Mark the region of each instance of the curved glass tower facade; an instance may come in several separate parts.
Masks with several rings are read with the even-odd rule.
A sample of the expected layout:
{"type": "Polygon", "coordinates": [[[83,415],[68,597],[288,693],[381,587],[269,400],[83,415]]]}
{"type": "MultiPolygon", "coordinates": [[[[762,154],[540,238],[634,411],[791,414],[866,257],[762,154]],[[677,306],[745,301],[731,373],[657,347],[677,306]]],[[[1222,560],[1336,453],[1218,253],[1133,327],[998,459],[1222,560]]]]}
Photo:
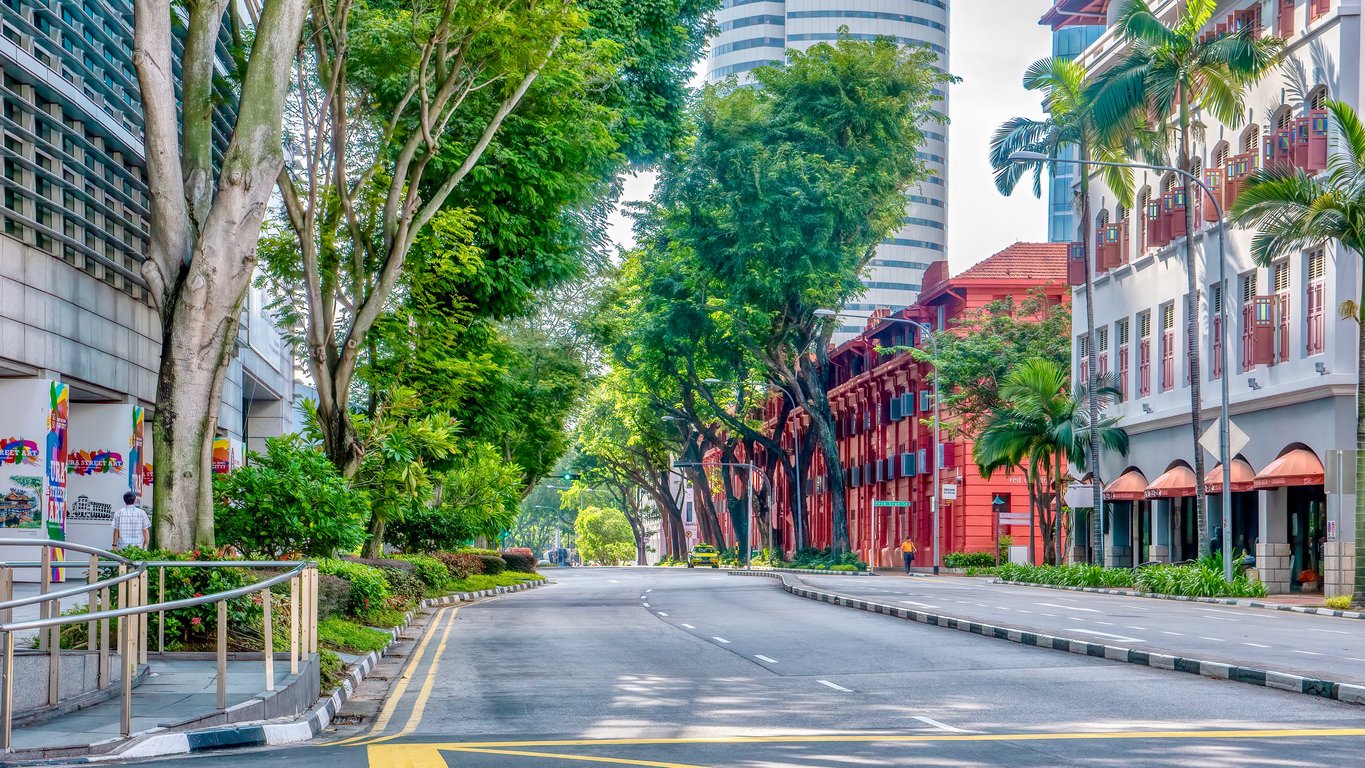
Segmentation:
{"type": "MultiPolygon", "coordinates": [[[[786,48],[803,49],[818,43],[837,40],[842,26],[856,39],[890,35],[906,45],[924,45],[937,54],[942,68],[949,72],[949,0],[724,0],[716,18],[719,32],[712,40],[705,71],[707,82],[716,82],[732,75],[742,78],[759,66],[783,61],[786,48]]],[[[882,307],[897,309],[913,304],[922,286],[924,272],[931,263],[946,259],[948,150],[947,127],[935,124],[925,127],[927,140],[919,153],[933,175],[906,193],[907,205],[902,226],[880,245],[864,282],[868,290],[845,308],[859,313],[882,307]]],[[[862,322],[850,321],[836,338],[848,338],[863,330],[862,322]]],[[[948,115],[948,94],[944,92],[936,109],[948,115]]]]}

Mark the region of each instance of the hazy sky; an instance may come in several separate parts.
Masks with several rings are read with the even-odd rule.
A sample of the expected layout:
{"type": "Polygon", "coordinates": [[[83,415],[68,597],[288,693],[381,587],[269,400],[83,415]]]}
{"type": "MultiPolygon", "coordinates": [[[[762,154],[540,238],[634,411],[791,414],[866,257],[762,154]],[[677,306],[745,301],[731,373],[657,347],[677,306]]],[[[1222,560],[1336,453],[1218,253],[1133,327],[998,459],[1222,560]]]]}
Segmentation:
{"type": "MultiPolygon", "coordinates": [[[[1033,197],[1030,184],[1023,184],[1011,198],[1002,197],[994,187],[987,154],[991,134],[1002,121],[1017,115],[1041,117],[1040,98],[1018,85],[1024,69],[1035,60],[1050,54],[1050,31],[1036,23],[1050,4],[1047,0],[953,0],[951,14],[951,70],[963,80],[951,92],[950,112],[949,197],[949,252],[951,272],[956,273],[1017,241],[1040,241],[1046,238],[1045,203],[1033,197]]],[[[646,198],[653,184],[654,174],[644,174],[626,181],[625,199],[646,198]]],[[[628,220],[615,216],[611,233],[616,242],[628,246],[632,241],[628,220]]]]}

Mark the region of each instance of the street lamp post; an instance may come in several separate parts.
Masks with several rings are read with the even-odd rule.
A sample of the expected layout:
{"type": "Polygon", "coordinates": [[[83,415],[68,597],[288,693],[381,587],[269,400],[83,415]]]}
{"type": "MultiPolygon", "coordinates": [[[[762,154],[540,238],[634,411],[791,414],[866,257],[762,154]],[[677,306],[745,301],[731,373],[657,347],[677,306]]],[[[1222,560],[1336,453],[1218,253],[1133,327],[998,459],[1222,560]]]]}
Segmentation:
{"type": "MultiPolygon", "coordinates": [[[[940,566],[940,523],[941,461],[939,369],[934,364],[933,383],[933,492],[931,502],[933,541],[933,574],[938,575],[940,566]]],[[[937,357],[938,353],[936,339],[933,335],[933,328],[927,324],[906,318],[899,318],[892,316],[876,318],[849,314],[821,308],[813,313],[820,317],[848,317],[856,319],[874,319],[878,321],[900,322],[916,327],[930,343],[933,354],[937,357]]]]}
{"type": "MultiPolygon", "coordinates": [[[[796,549],[800,549],[803,543],[803,496],[801,482],[801,470],[799,450],[799,418],[793,422],[793,431],[794,447],[793,452],[794,472],[796,488],[796,549]]],[[[792,393],[785,388],[774,384],[766,384],[782,392],[791,403],[794,412],[798,406],[792,393]]],[[[709,378],[702,381],[706,384],[711,385],[727,383],[743,386],[743,382],[725,382],[719,379],[709,378]]]]}
{"type": "Polygon", "coordinates": [[[747,468],[750,472],[750,480],[746,483],[747,493],[747,506],[745,540],[745,569],[751,568],[753,509],[753,480],[752,475],[754,471],[763,472],[755,465],[748,462],[741,463],[735,462],[678,462],[673,464],[674,468],[715,466],[728,467],[740,467],[747,468]]]}
{"type": "MultiPolygon", "coordinates": [[[[1228,332],[1226,259],[1226,225],[1222,208],[1210,187],[1193,173],[1171,166],[1060,158],[1053,158],[1043,153],[1020,151],[1010,155],[1011,162],[1042,162],[1065,163],[1086,166],[1131,168],[1174,173],[1194,182],[1208,197],[1212,203],[1218,220],[1219,250],[1219,274],[1220,296],[1219,306],[1220,330],[1220,420],[1219,429],[1220,459],[1223,475],[1223,492],[1219,494],[1220,521],[1223,525],[1223,555],[1225,580],[1232,581],[1233,569],[1231,550],[1232,535],[1230,513],[1231,471],[1229,452],[1230,437],[1229,400],[1229,380],[1230,376],[1228,332]]],[[[1196,478],[1196,482],[1203,483],[1205,478],[1196,478]]],[[[1206,500],[1205,516],[1209,513],[1206,500]]],[[[1186,237],[1192,237],[1194,233],[1187,233],[1186,237]]]]}

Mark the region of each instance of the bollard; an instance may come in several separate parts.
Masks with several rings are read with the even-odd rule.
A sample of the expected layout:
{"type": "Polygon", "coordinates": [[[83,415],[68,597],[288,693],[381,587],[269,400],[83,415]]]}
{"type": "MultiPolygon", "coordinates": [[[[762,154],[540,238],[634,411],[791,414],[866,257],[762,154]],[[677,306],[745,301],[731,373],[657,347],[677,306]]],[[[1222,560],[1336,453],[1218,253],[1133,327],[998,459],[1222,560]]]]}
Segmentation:
{"type": "Polygon", "coordinates": [[[226,600],[221,600],[217,603],[218,609],[217,646],[217,708],[224,711],[227,706],[227,607],[226,600]]]}
{"type": "Polygon", "coordinates": [[[298,674],[300,632],[299,631],[299,588],[300,576],[296,576],[289,581],[290,591],[290,670],[291,674],[298,674]]]}
{"type": "Polygon", "coordinates": [[[274,667],[272,623],[272,599],[271,592],[269,588],[263,590],[263,624],[264,646],[265,691],[274,691],[274,667]]]}
{"type": "Polygon", "coordinates": [[[317,570],[315,566],[308,570],[310,577],[309,587],[306,597],[310,605],[308,624],[309,639],[308,648],[308,654],[316,654],[318,650],[317,637],[318,613],[318,589],[319,575],[317,570]]]}

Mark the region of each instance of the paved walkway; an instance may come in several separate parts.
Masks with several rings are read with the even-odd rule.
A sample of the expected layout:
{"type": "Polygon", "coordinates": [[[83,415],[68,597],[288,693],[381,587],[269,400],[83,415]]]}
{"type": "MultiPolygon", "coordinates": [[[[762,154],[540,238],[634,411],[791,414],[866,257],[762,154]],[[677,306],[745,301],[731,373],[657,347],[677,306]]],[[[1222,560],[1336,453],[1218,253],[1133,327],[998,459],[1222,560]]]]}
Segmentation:
{"type": "Polygon", "coordinates": [[[1309,677],[1327,675],[1339,681],[1365,684],[1365,621],[1251,608],[995,584],[984,579],[947,576],[934,577],[855,579],[844,577],[800,575],[802,581],[821,590],[882,603],[1050,635],[1206,660],[1281,671],[1309,677]]]}
{"type": "MultiPolygon", "coordinates": [[[[132,729],[134,733],[182,722],[190,718],[208,715],[216,711],[217,674],[215,660],[151,660],[151,673],[142,684],[132,690],[132,729]]],[[[121,736],[121,699],[116,697],[92,707],[13,730],[14,748],[20,750],[91,744],[121,736]]],[[[250,700],[264,689],[264,667],[262,661],[230,661],[228,665],[228,707],[250,700]]],[[[289,663],[276,661],[275,668],[276,688],[280,688],[289,671],[289,663]]]]}

